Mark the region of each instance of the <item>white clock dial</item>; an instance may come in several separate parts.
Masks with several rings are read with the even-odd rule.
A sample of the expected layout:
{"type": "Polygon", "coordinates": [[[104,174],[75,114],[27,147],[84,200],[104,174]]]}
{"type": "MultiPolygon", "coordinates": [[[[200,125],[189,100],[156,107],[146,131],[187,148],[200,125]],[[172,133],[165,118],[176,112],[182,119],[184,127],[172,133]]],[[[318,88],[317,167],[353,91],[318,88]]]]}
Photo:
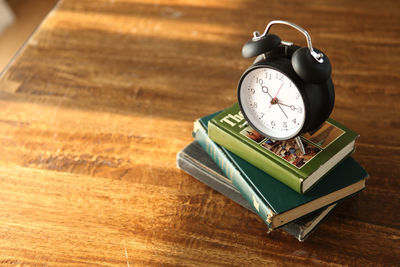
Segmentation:
{"type": "Polygon", "coordinates": [[[296,136],[304,125],[305,117],[305,111],[304,102],[298,89],[294,83],[284,74],[274,69],[266,67],[259,67],[248,72],[241,82],[239,90],[240,103],[247,118],[254,127],[268,137],[279,140],[292,138],[296,136]]]}

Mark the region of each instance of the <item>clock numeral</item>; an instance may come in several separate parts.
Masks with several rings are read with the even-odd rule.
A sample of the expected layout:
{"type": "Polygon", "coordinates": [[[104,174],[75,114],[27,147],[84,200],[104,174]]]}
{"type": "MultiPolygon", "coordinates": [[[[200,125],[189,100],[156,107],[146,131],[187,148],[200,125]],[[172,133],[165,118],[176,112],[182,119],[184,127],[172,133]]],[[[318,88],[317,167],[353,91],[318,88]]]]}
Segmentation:
{"type": "Polygon", "coordinates": [[[271,126],[275,127],[274,126],[276,125],[275,121],[271,121],[271,126]]]}
{"type": "Polygon", "coordinates": [[[282,73],[278,73],[277,71],[276,75],[276,79],[280,80],[281,82],[283,78],[283,74],[282,73]]]}
{"type": "Polygon", "coordinates": [[[295,124],[296,124],[296,118],[291,121],[295,124]]]}
{"type": "Polygon", "coordinates": [[[254,88],[250,88],[249,90],[251,94],[255,94],[255,89],[254,88]]]}
{"type": "Polygon", "coordinates": [[[298,113],[302,113],[302,108],[300,107],[296,110],[298,110],[298,113]]]}
{"type": "Polygon", "coordinates": [[[283,127],[286,128],[287,128],[287,122],[283,122],[283,127]]]}
{"type": "Polygon", "coordinates": [[[271,80],[272,78],[272,77],[271,73],[266,73],[266,79],[267,79],[271,80]]]}
{"type": "Polygon", "coordinates": [[[262,112],[261,111],[261,116],[259,116],[259,119],[262,119],[263,118],[265,114],[262,112]]]}
{"type": "Polygon", "coordinates": [[[300,95],[297,91],[295,98],[298,100],[300,97],[300,95]]]}
{"type": "Polygon", "coordinates": [[[262,85],[263,84],[263,80],[257,77],[256,79],[256,83],[262,85]]]}
{"type": "Polygon", "coordinates": [[[258,106],[256,102],[252,103],[250,103],[250,107],[257,109],[258,106]]]}

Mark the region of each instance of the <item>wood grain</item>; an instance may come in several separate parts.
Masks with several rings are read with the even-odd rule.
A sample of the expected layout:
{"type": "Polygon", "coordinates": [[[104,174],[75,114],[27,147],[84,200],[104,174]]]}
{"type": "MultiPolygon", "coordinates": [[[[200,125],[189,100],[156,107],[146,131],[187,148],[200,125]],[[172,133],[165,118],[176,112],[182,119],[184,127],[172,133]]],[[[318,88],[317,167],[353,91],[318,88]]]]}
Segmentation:
{"type": "MultiPolygon", "coordinates": [[[[296,266],[300,265],[393,266],[400,263],[400,219],[398,211],[400,200],[400,94],[398,88],[400,81],[400,1],[377,1],[217,1],[71,0],[59,2],[0,77],[0,265],[143,266],[296,266]],[[191,141],[192,122],[197,118],[228,106],[236,101],[236,84],[242,72],[251,64],[240,56],[241,47],[254,30],[262,31],[268,21],[276,18],[294,21],[310,31],[315,46],[321,48],[331,59],[336,90],[336,102],[332,117],[360,133],[354,157],[366,168],[370,175],[366,190],[356,197],[341,204],[306,242],[300,243],[278,229],[267,236],[265,224],[256,216],[177,169],[175,163],[175,154],[191,141]]],[[[278,27],[273,30],[284,39],[304,44],[303,37],[290,29],[278,27]]]]}

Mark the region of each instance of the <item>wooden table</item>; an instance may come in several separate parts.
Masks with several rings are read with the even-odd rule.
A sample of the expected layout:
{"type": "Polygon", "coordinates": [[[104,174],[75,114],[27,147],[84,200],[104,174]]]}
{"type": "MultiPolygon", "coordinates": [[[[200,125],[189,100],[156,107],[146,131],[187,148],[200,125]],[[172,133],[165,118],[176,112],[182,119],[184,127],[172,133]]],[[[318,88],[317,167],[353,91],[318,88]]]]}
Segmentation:
{"type": "MultiPolygon", "coordinates": [[[[61,0],[1,75],[0,92],[0,265],[125,265],[130,266],[269,265],[343,265],[360,266],[395,265],[400,263],[400,93],[400,1],[267,1],[217,1],[61,0]],[[314,45],[325,51],[333,64],[333,77],[336,87],[336,103],[332,117],[360,133],[354,158],[366,168],[370,175],[365,192],[341,204],[305,243],[301,243],[282,231],[275,231],[268,235],[266,226],[258,217],[176,168],[175,154],[191,141],[192,122],[197,118],[229,106],[236,101],[236,85],[241,74],[252,61],[241,57],[241,47],[254,30],[262,31],[271,19],[284,19],[300,24],[310,32],[314,45]]],[[[277,27],[273,30],[284,39],[305,45],[304,37],[287,27],[277,27]]]]}

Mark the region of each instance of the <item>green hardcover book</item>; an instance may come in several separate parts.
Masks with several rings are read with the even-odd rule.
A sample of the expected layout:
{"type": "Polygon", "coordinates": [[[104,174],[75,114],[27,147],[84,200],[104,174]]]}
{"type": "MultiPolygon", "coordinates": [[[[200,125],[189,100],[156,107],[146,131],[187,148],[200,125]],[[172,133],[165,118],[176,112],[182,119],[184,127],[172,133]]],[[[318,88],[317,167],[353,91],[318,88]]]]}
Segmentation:
{"type": "Polygon", "coordinates": [[[262,136],[248,125],[240,111],[237,103],[219,114],[210,121],[208,127],[208,135],[212,140],[288,186],[297,192],[303,194],[309,190],[336,165],[353,152],[358,134],[337,122],[332,119],[328,119],[318,130],[311,135],[308,133],[301,136],[301,139],[306,151],[305,155],[302,154],[295,140],[276,141],[262,136]]]}
{"type": "MultiPolygon", "coordinates": [[[[207,126],[209,121],[213,119],[214,113],[196,121],[194,125],[194,130],[193,134],[195,138],[203,148],[212,158],[243,196],[253,207],[258,214],[266,223],[270,228],[275,229],[304,216],[314,211],[330,205],[355,194],[360,191],[365,187],[365,179],[368,175],[365,171],[353,158],[349,157],[339,164],[323,179],[316,185],[305,195],[299,194],[271,176],[250,164],[211,140],[207,134],[207,126]]],[[[214,117],[220,117],[220,113],[214,117]]]]}
{"type": "MultiPolygon", "coordinates": [[[[198,142],[194,141],[177,153],[176,163],[179,168],[191,175],[198,180],[244,207],[255,213],[257,212],[254,209],[233,185],[231,181],[227,178],[209,155],[203,149],[198,142]]],[[[320,209],[305,216],[280,228],[284,231],[293,236],[299,241],[305,241],[317,227],[327,216],[334,208],[338,204],[333,204],[326,208],[320,209]]]]}

